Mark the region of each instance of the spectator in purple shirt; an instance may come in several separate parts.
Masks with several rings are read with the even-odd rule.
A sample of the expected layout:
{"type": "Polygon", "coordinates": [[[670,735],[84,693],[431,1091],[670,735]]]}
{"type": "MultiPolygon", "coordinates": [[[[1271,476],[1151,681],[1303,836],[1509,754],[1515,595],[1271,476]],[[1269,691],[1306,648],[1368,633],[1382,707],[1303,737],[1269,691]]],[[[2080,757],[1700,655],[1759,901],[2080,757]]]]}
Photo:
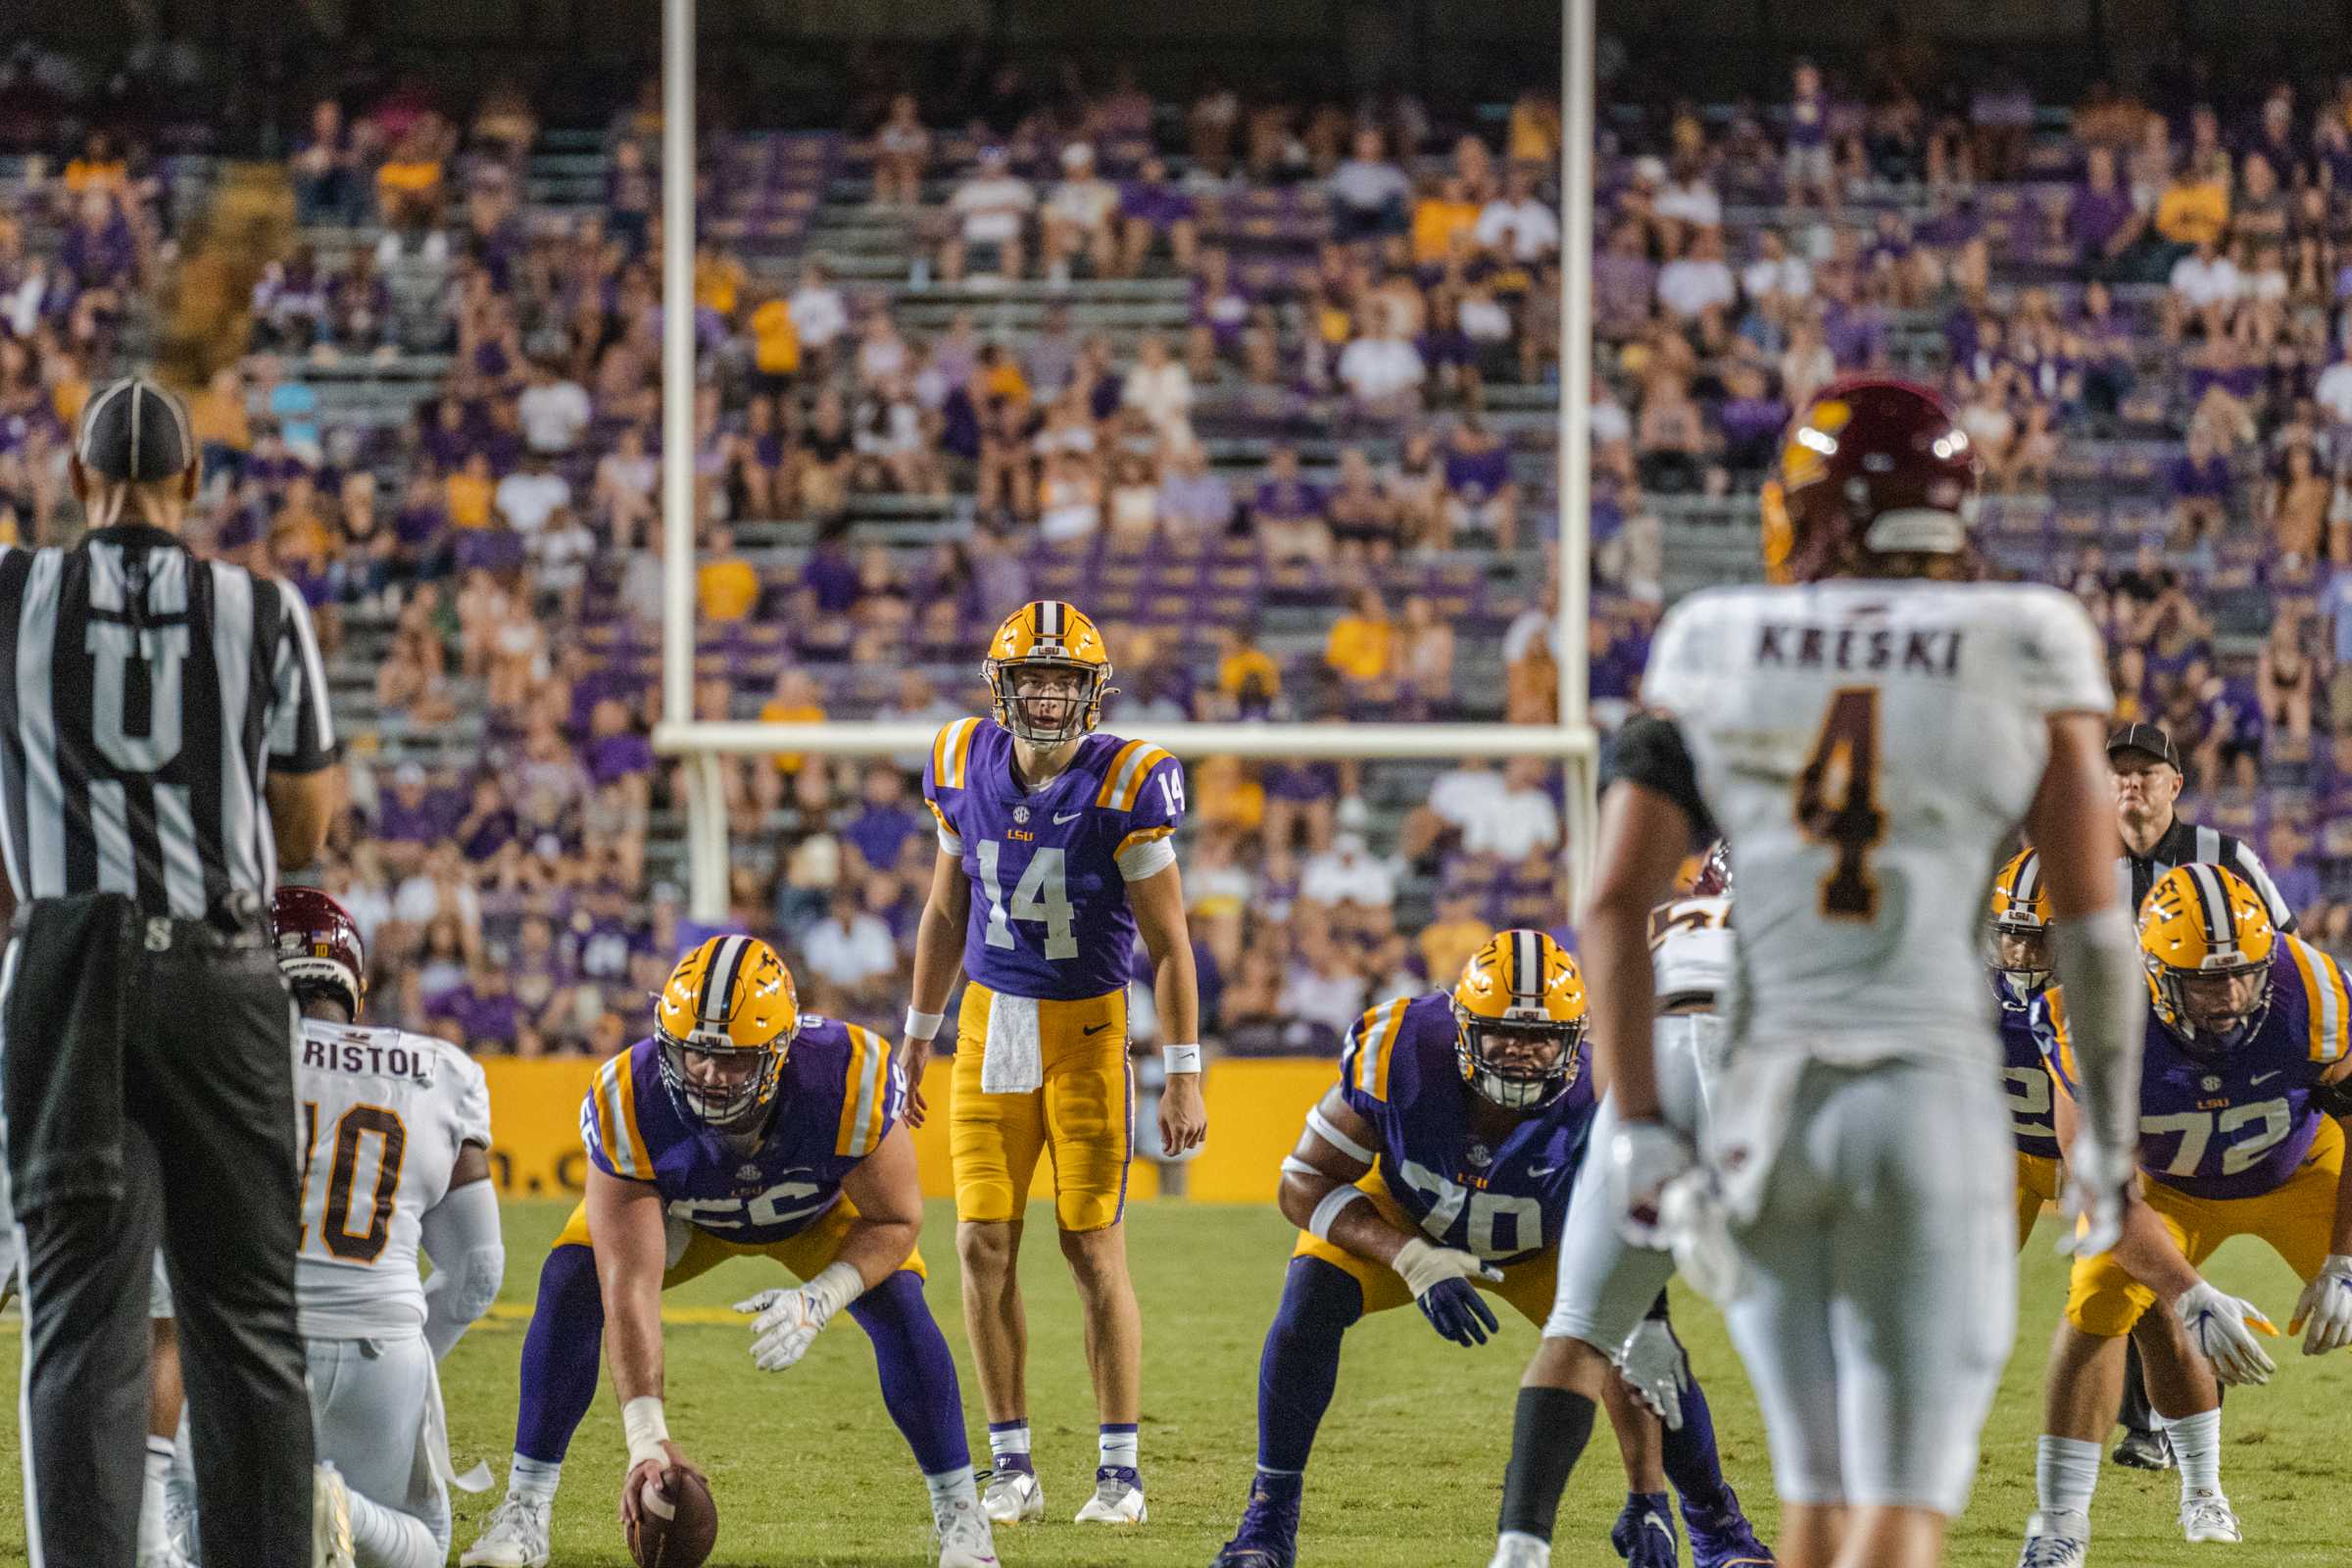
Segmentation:
{"type": "Polygon", "coordinates": [[[1511,471],[1509,452],[1475,415],[1468,415],[1451,431],[1445,450],[1444,466],[1446,500],[1441,510],[1445,547],[1451,547],[1456,536],[1470,531],[1491,535],[1498,548],[1506,552],[1515,549],[1518,520],[1519,490],[1511,471]]]}
{"type": "Polygon", "coordinates": [[[1759,472],[1771,464],[1780,434],[1790,413],[1784,402],[1770,395],[1764,373],[1753,365],[1734,364],[1724,375],[1728,395],[1718,407],[1716,416],[1723,439],[1721,458],[1725,466],[1736,474],[1759,472]]]}
{"type": "Polygon", "coordinates": [[[2074,192],[2066,216],[2066,232],[2078,264],[2100,273],[2115,268],[2139,241],[2146,229],[2148,216],[2137,208],[2129,189],[2120,182],[2113,149],[2104,145],[2092,145],[2087,154],[2084,183],[2074,192]]]}
{"type": "Polygon", "coordinates": [[[1266,478],[1258,485],[1252,503],[1252,515],[1257,534],[1271,561],[1302,560],[1325,564],[1331,558],[1331,536],[1324,518],[1325,497],[1320,487],[1301,478],[1297,449],[1286,444],[1275,448],[1270,456],[1266,478]]]}
{"type": "Polygon", "coordinates": [[[1166,456],[1155,510],[1161,526],[1180,538],[1221,535],[1230,525],[1236,513],[1236,502],[1227,481],[1208,467],[1204,451],[1198,440],[1185,441],[1166,456]]]}
{"type": "Polygon", "coordinates": [[[2172,511],[2173,540],[2176,547],[2193,544],[2226,528],[2233,476],[2227,457],[2216,447],[2207,421],[2191,421],[2184,451],[2165,465],[2165,486],[2172,511]]]}
{"type": "Polygon", "coordinates": [[[1197,239],[1195,203],[1170,176],[1164,161],[1155,156],[1144,160],[1135,178],[1122,183],[1120,205],[1122,246],[1120,275],[1137,276],[1155,241],[1164,238],[1177,270],[1191,271],[1197,239]]]}
{"type": "Polygon", "coordinates": [[[1640,223],[1627,220],[1613,229],[1607,247],[1594,260],[1592,271],[1592,306],[1595,332],[1605,340],[1621,341],[1640,335],[1649,324],[1657,271],[1646,254],[1643,229],[1640,223]]]}
{"type": "Polygon", "coordinates": [[[844,878],[855,880],[871,873],[895,872],[907,842],[922,837],[927,820],[907,805],[905,776],[887,760],[869,765],[862,782],[862,807],[838,829],[845,855],[844,878]]]}
{"type": "Polygon", "coordinates": [[[115,196],[106,189],[93,189],[82,194],[59,253],[63,268],[84,291],[122,288],[131,283],[137,263],[137,241],[115,196]]]}
{"type": "Polygon", "coordinates": [[[470,809],[451,832],[468,861],[478,865],[491,860],[518,835],[517,817],[507,802],[500,779],[494,772],[484,771],[475,777],[470,809]]]}
{"type": "Polygon", "coordinates": [[[450,825],[440,801],[433,791],[424,766],[413,761],[401,764],[394,776],[393,788],[380,798],[374,836],[383,845],[385,866],[397,876],[406,876],[420,864],[426,849],[444,837],[450,825]]]}

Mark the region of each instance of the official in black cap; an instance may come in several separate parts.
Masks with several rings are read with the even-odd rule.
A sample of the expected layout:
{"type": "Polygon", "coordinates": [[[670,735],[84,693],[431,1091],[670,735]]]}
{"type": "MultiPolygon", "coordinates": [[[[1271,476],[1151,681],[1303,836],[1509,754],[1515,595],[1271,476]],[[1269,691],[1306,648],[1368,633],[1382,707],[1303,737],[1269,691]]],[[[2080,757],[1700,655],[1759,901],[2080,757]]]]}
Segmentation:
{"type": "Polygon", "coordinates": [[[159,1245],[168,1264],[190,1411],[206,1560],[270,1568],[345,1568],[352,1556],[341,1482],[318,1471],[293,1285],[300,1231],[292,1012],[268,920],[277,868],[317,859],[336,795],[334,739],[322,665],[305,604],[289,585],[195,556],[178,537],[200,478],[197,448],[180,400],[148,379],[107,384],[86,405],[72,452],[71,479],[91,526],[74,548],[0,549],[0,849],[14,910],[0,989],[0,1080],[9,1184],[24,1242],[26,1525],[34,1568],[127,1568],[136,1553],[149,1392],[148,1283],[159,1245]]]}

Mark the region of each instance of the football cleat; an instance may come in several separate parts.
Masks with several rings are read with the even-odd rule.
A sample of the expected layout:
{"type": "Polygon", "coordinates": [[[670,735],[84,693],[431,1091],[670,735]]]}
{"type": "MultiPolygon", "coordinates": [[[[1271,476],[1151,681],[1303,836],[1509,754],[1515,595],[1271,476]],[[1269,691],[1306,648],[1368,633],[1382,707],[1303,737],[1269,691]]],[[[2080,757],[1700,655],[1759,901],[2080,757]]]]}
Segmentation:
{"type": "Polygon", "coordinates": [[[1627,1504],[1610,1532],[1610,1544],[1631,1568],[1680,1568],[1680,1541],[1666,1498],[1662,1494],[1627,1504]]]}
{"type": "Polygon", "coordinates": [[[2078,1512],[2047,1514],[2037,1512],[2031,1516],[2017,1568],[2083,1568],[2087,1551],[2088,1522],[2086,1516],[2078,1512]]]}
{"type": "Polygon", "coordinates": [[[314,1496],[312,1568],[356,1568],[348,1488],[336,1468],[330,1464],[318,1464],[314,1470],[314,1496]]]}
{"type": "Polygon", "coordinates": [[[491,1514],[480,1537],[460,1558],[461,1568],[548,1568],[551,1556],[552,1501],[534,1502],[510,1494],[491,1514]]]}
{"type": "Polygon", "coordinates": [[[1137,1470],[1122,1466],[1098,1467],[1096,1492],[1075,1517],[1075,1522],[1095,1522],[1114,1524],[1143,1524],[1147,1518],[1145,1496],[1137,1470]]]}
{"type": "Polygon", "coordinates": [[[1272,1482],[1262,1473],[1254,1476],[1250,1498],[1235,1535],[1212,1562],[1211,1568],[1292,1568],[1295,1559],[1300,1496],[1300,1479],[1295,1476],[1272,1482]]]}
{"type": "Polygon", "coordinates": [[[152,1551],[140,1553],[137,1559],[136,1568],[196,1568],[195,1564],[172,1544],[168,1543],[152,1551]]]}
{"type": "Polygon", "coordinates": [[[940,1547],[939,1568],[995,1568],[999,1561],[995,1552],[990,1523],[976,1499],[968,1494],[934,1503],[935,1536],[940,1547]]]}
{"type": "Polygon", "coordinates": [[[1550,1568],[1550,1550],[1548,1544],[1529,1536],[1513,1533],[1501,1537],[1488,1568],[1550,1568]]]}
{"type": "Polygon", "coordinates": [[[2243,1532],[2227,1498],[2216,1493],[2200,1493],[2183,1500],[2180,1513],[2180,1524],[2185,1541],[2190,1544],[2240,1544],[2243,1532]]]}
{"type": "Polygon", "coordinates": [[[1291,1549],[1265,1544],[1248,1544],[1238,1539],[1227,1544],[1212,1561],[1210,1568],[1294,1568],[1294,1556],[1291,1549]]]}
{"type": "Polygon", "coordinates": [[[989,1522],[1005,1525],[1042,1521],[1045,1512],[1042,1486],[1034,1474],[1026,1469],[999,1469],[985,1474],[982,1508],[989,1522]]]}
{"type": "Polygon", "coordinates": [[[1728,1486],[1724,1488],[1725,1505],[1720,1511],[1702,1512],[1684,1506],[1683,1518],[1689,1537],[1693,1568],[1773,1568],[1778,1560],[1760,1540],[1740,1509],[1737,1496],[1728,1486]]]}
{"type": "Polygon", "coordinates": [[[2175,1460],[2169,1439],[2161,1430],[2130,1430],[2112,1453],[2112,1462],[2120,1466],[2154,1471],[2171,1470],[2175,1460]]]}

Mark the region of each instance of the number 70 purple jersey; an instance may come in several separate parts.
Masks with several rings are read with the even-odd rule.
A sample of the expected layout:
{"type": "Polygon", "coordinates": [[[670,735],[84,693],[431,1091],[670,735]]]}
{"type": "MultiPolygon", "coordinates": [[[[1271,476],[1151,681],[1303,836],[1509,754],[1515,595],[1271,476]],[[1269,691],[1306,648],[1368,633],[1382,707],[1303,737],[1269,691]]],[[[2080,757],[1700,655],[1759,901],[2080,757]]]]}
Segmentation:
{"type": "Polygon", "coordinates": [[[1738,870],[1741,1042],[1855,1063],[1897,1057],[1939,1057],[1995,1071],[1993,1006],[1981,973],[1980,928],[1996,849],[2027,810],[2047,764],[2049,717],[2078,711],[2105,718],[2112,705],[2099,639],[2086,613],[2070,596],[2048,587],[1961,582],[1835,580],[1806,586],[1716,589],[1686,597],[1661,621],[1643,685],[1644,700],[1672,720],[1690,756],[1699,797],[1733,851],[1738,870]]]}
{"type": "Polygon", "coordinates": [[[1123,988],[1137,931],[1124,887],[1174,864],[1172,839],[1186,810],[1181,765],[1158,746],[1099,733],[1084,738],[1070,766],[1040,790],[1026,792],[1014,781],[1012,735],[991,719],[965,718],[947,725],[936,737],[923,781],[923,794],[939,824],[941,848],[959,858],[972,891],[962,964],[969,978],[994,992],[1043,1000],[1084,1000],[1123,988]]]}

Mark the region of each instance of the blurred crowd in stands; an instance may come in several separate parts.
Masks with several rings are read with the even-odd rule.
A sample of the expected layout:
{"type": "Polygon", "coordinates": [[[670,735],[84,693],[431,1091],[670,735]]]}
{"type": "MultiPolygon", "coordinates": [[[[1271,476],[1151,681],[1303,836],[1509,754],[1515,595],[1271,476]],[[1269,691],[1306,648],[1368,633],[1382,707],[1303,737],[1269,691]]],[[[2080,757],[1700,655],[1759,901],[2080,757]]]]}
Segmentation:
{"type": "MultiPolygon", "coordinates": [[[[1559,111],[1538,91],[1482,107],[1204,90],[1156,102],[1131,76],[978,77],[949,113],[875,72],[843,129],[707,136],[698,191],[694,495],[700,717],[948,719],[984,703],[976,662],[996,619],[1031,596],[1070,598],[1103,621],[1119,670],[1108,725],[1165,717],[1550,721],[1562,635],[1585,635],[1604,725],[1635,704],[1650,627],[1669,595],[1749,562],[1754,491],[1791,408],[1842,372],[1882,368],[1939,384],[1984,458],[1984,541],[2003,569],[2072,584],[2109,631],[2122,715],[2158,717],[2180,742],[2200,817],[2251,840],[2328,944],[2352,934],[2352,85],[2277,83],[2244,97],[2142,102],[2097,86],[2059,106],[1997,71],[1962,79],[1909,41],[1844,71],[1796,62],[1759,103],[1618,102],[1605,117],[1595,217],[1594,611],[1586,630],[1556,624],[1559,111]]],[[[658,93],[589,135],[545,128],[517,84],[455,105],[408,83],[318,100],[283,164],[285,217],[232,306],[241,352],[188,378],[207,472],[203,543],[297,580],[318,610],[354,739],[355,790],[325,874],[371,939],[375,1012],[500,1051],[608,1051],[629,1038],[681,942],[680,771],[651,750],[662,591],[658,93]]],[[[1195,761],[1183,863],[1215,1036],[1235,1050],[1324,1049],[1369,1001],[1447,977],[1495,923],[1562,924],[1560,781],[1545,765],[1257,764],[1195,761]]],[[[137,300],[189,295],[198,245],[169,161],[117,148],[105,127],[16,164],[0,227],[0,531],[45,540],[69,525],[63,443],[88,387],[135,340],[137,300]]],[[[921,755],[856,762],[788,756],[725,760],[736,922],[779,938],[814,1006],[891,1027],[935,847],[917,799],[921,755]]]]}

